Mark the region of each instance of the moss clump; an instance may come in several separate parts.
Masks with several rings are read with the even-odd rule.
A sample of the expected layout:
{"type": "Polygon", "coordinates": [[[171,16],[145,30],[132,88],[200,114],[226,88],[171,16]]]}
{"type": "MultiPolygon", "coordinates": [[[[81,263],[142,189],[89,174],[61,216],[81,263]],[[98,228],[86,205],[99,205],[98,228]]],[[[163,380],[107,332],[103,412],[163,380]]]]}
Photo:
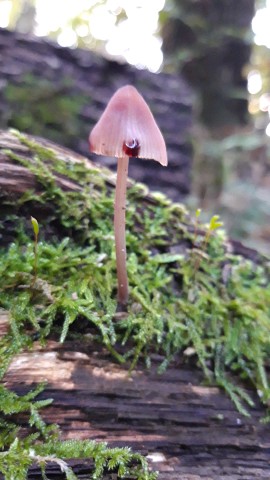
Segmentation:
{"type": "Polygon", "coordinates": [[[39,205],[50,205],[47,217],[40,222],[40,238],[38,246],[38,278],[33,287],[34,261],[33,240],[25,229],[19,228],[19,233],[11,245],[0,252],[0,306],[10,311],[11,324],[10,332],[1,342],[1,349],[7,360],[2,375],[15,352],[31,343],[32,338],[26,331],[39,331],[40,341],[45,341],[54,327],[59,329],[59,337],[62,342],[78,318],[86,320],[96,341],[102,342],[119,362],[128,362],[133,369],[139,358],[144,358],[147,365],[151,363],[151,353],[157,352],[163,355],[160,372],[164,370],[176,355],[183,355],[187,348],[194,353],[198,366],[203,370],[206,380],[224,388],[242,414],[249,415],[253,402],[242,385],[252,385],[263,403],[268,404],[270,393],[266,368],[270,347],[269,335],[270,313],[269,266],[266,261],[257,264],[230,253],[224,231],[209,235],[209,227],[203,230],[191,222],[183,206],[173,204],[163,196],[147,196],[140,185],[131,185],[128,192],[127,230],[128,270],[131,290],[128,315],[116,322],[116,286],[113,229],[112,222],[114,193],[108,185],[106,172],[70,162],[66,165],[47,149],[19,134],[20,141],[33,152],[31,160],[6,152],[14,160],[28,167],[42,186],[42,193],[27,192],[18,201],[13,219],[19,225],[23,214],[29,211],[29,218],[24,220],[30,225],[30,213],[39,205]],[[55,179],[64,173],[80,187],[76,192],[62,192],[55,179]]]}

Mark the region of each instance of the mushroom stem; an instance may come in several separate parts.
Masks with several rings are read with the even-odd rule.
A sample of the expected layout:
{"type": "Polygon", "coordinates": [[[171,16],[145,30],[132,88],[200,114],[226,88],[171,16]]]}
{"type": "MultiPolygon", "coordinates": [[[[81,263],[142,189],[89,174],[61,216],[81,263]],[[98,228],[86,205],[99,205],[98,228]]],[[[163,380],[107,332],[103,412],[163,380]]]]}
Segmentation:
{"type": "Polygon", "coordinates": [[[125,227],[126,197],[127,181],[129,157],[125,156],[118,159],[116,187],[115,194],[114,217],[115,248],[116,250],[116,262],[118,285],[118,293],[117,297],[119,304],[124,305],[128,303],[128,281],[126,265],[126,248],[125,227]]]}

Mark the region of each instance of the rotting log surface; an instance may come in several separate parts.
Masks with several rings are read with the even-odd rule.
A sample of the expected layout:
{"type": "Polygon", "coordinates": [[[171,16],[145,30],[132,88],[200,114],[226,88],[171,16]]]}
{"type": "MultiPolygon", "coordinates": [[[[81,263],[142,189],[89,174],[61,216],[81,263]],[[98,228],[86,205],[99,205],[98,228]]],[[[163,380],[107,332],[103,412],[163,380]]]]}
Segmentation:
{"type": "MultiPolygon", "coordinates": [[[[154,356],[151,369],[147,370],[140,364],[129,377],[127,368],[113,363],[109,354],[97,345],[92,345],[90,339],[84,343],[68,342],[63,345],[51,340],[43,351],[37,345],[33,352],[20,354],[13,360],[5,380],[9,387],[22,394],[41,381],[46,379],[48,384],[41,398],[54,398],[54,403],[44,411],[45,421],[58,423],[62,431],[63,439],[84,438],[108,442],[110,446],[129,446],[146,455],[160,454],[153,457],[161,461],[153,463],[153,468],[160,471],[160,480],[261,480],[270,478],[270,427],[259,422],[263,412],[257,402],[250,418],[242,417],[225,394],[216,388],[203,386],[201,373],[179,359],[162,375],[158,375],[157,368],[161,359],[154,356]]],[[[34,178],[23,166],[18,174],[17,168],[5,153],[4,148],[11,150],[28,156],[32,153],[10,133],[2,132],[0,136],[0,193],[16,200],[16,196],[29,187],[40,189],[34,178]]],[[[42,140],[47,147],[55,149],[64,159],[83,160],[69,151],[42,140]]],[[[76,473],[82,478],[91,472],[91,466],[85,462],[73,461],[76,473]]],[[[61,176],[58,180],[62,188],[75,189],[80,187],[61,176]]],[[[63,479],[54,465],[48,465],[48,478],[63,479]]],[[[256,261],[256,252],[238,245],[244,256],[256,261]]],[[[34,466],[29,475],[29,479],[41,480],[40,473],[34,466]]],[[[0,334],[4,332],[7,317],[2,315],[0,334]]],[[[113,185],[113,176],[108,176],[107,181],[113,185]]]]}
{"type": "MultiPolygon", "coordinates": [[[[261,480],[270,478],[269,452],[270,446],[270,438],[269,427],[260,423],[259,418],[262,413],[258,406],[252,411],[252,418],[244,418],[239,415],[228,398],[216,388],[201,385],[202,377],[196,370],[176,362],[162,375],[157,374],[158,358],[154,359],[151,369],[146,371],[141,365],[130,375],[125,367],[112,363],[110,356],[96,345],[67,342],[61,346],[56,342],[50,341],[44,351],[38,348],[34,351],[17,356],[11,365],[6,378],[7,385],[21,395],[42,380],[49,382],[40,398],[54,398],[53,404],[44,411],[43,416],[48,422],[57,422],[61,427],[63,439],[90,439],[109,442],[109,446],[129,446],[146,455],[156,457],[159,461],[152,464],[152,468],[160,471],[159,480],[261,480]]],[[[91,466],[85,462],[74,461],[75,470],[79,477],[91,472],[91,466]]],[[[47,467],[51,478],[58,479],[62,478],[54,465],[47,467]]],[[[40,472],[34,467],[30,470],[29,479],[40,480],[40,472]]]]}

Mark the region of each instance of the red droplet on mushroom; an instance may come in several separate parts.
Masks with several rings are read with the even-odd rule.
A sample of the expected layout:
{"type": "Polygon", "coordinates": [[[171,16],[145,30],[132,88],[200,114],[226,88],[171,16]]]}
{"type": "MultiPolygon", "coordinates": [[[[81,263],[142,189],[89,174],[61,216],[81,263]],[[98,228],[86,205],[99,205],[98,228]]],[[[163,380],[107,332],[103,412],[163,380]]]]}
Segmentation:
{"type": "Polygon", "coordinates": [[[123,143],[123,151],[125,154],[126,155],[130,157],[138,157],[140,149],[140,145],[138,140],[137,139],[133,139],[123,143]]]}
{"type": "Polygon", "coordinates": [[[142,96],[141,96],[134,86],[128,85],[118,89],[109,102],[105,110],[89,136],[90,150],[97,154],[121,158],[123,154],[140,158],[156,160],[164,166],[167,166],[167,155],[165,142],[161,133],[149,108],[142,96]],[[125,144],[127,149],[131,146],[131,154],[125,152],[125,144]],[[135,141],[141,147],[136,151],[136,145],[132,146],[135,141]]]}

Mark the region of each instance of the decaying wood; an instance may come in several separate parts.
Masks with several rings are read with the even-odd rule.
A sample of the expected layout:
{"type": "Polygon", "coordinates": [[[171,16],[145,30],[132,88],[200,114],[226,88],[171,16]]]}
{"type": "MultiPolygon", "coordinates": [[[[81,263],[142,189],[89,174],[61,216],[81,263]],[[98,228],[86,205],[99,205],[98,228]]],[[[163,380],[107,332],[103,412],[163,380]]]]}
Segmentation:
{"type": "MultiPolygon", "coordinates": [[[[154,359],[151,369],[147,370],[141,365],[130,376],[127,368],[113,363],[108,353],[87,339],[84,345],[70,342],[61,345],[51,340],[43,351],[38,345],[34,351],[18,355],[13,361],[5,378],[7,385],[18,393],[23,394],[40,381],[48,381],[46,389],[40,398],[54,398],[53,404],[44,411],[44,418],[49,422],[55,422],[60,425],[63,439],[90,439],[108,442],[111,447],[127,445],[148,456],[152,468],[160,471],[160,480],[265,480],[270,478],[270,462],[269,451],[270,437],[269,428],[258,421],[262,413],[258,405],[252,410],[252,419],[243,417],[237,412],[228,398],[216,388],[203,386],[201,373],[177,361],[162,375],[157,374],[158,358],[154,359]]],[[[72,461],[79,478],[91,472],[92,465],[86,462],[72,461]]],[[[62,478],[55,465],[50,465],[47,472],[55,479],[62,478]]],[[[32,467],[29,478],[40,480],[39,469],[32,467]]]]}
{"type": "MultiPolygon", "coordinates": [[[[59,423],[63,439],[91,439],[108,442],[110,446],[128,446],[148,456],[153,468],[160,471],[160,480],[265,480],[270,478],[270,459],[269,452],[270,438],[269,427],[259,422],[263,412],[257,402],[249,419],[239,414],[227,396],[216,388],[203,385],[201,373],[179,357],[162,376],[156,372],[161,358],[154,356],[152,366],[148,371],[140,364],[130,376],[126,367],[114,363],[108,353],[99,346],[92,343],[90,338],[86,338],[85,343],[67,342],[63,345],[51,340],[43,351],[37,344],[33,351],[23,353],[14,358],[5,378],[7,385],[21,395],[43,380],[48,382],[46,390],[39,398],[54,398],[54,403],[44,411],[45,421],[59,423]]],[[[11,133],[0,132],[0,193],[14,199],[29,187],[37,189],[41,188],[28,170],[12,162],[5,149],[31,158],[31,149],[26,147],[11,133]]],[[[55,150],[63,160],[88,161],[71,152],[42,139],[43,144],[55,150]]],[[[81,479],[91,472],[92,465],[74,460],[72,464],[81,479]]],[[[58,178],[59,186],[65,189],[77,189],[81,187],[62,176],[58,178]]],[[[55,465],[48,465],[48,477],[61,480],[61,476],[55,465]]],[[[0,331],[2,335],[6,331],[7,315],[1,311],[0,331]]],[[[28,478],[40,480],[40,473],[34,465],[28,478]]],[[[241,248],[245,256],[256,260],[254,250],[241,248]]],[[[106,180],[113,187],[114,176],[103,170],[106,180]]],[[[114,477],[107,475],[106,480],[114,477]]]]}
{"type": "MultiPolygon", "coordinates": [[[[30,148],[22,144],[17,136],[10,131],[0,131],[0,192],[5,193],[10,196],[14,194],[23,194],[27,189],[32,189],[38,192],[41,191],[40,187],[37,182],[34,174],[25,167],[20,165],[10,158],[8,151],[11,151],[15,156],[19,156],[25,159],[30,160],[33,154],[30,148]]],[[[60,146],[41,138],[37,139],[33,137],[29,136],[30,140],[38,141],[40,145],[52,150],[56,154],[58,158],[64,161],[81,162],[88,165],[93,168],[96,167],[91,161],[82,156],[60,146]]],[[[63,176],[56,176],[56,181],[59,187],[64,190],[79,191],[80,186],[63,176]]]]}

